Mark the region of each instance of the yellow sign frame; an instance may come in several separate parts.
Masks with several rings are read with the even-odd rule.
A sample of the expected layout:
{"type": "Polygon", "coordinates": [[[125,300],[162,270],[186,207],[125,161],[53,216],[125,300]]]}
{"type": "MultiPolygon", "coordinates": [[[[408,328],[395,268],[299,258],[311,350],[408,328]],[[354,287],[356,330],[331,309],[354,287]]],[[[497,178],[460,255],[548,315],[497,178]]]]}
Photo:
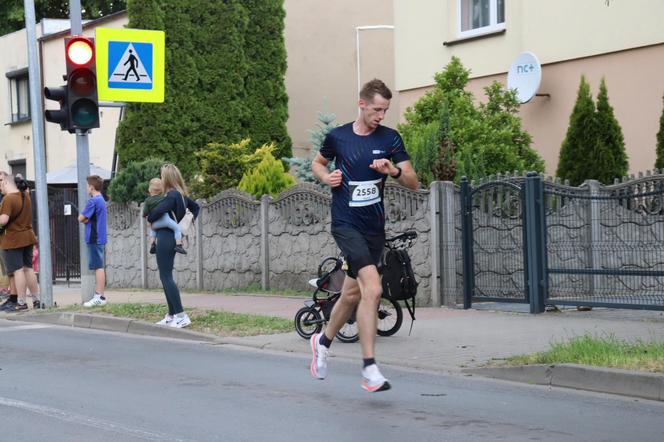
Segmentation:
{"type": "Polygon", "coordinates": [[[96,54],[97,87],[99,100],[106,101],[133,102],[143,102],[164,103],[165,77],[165,31],[131,29],[97,28],[95,37],[96,54]],[[109,63],[109,42],[147,43],[152,45],[152,89],[137,89],[109,87],[109,77],[108,73],[109,63]]]}

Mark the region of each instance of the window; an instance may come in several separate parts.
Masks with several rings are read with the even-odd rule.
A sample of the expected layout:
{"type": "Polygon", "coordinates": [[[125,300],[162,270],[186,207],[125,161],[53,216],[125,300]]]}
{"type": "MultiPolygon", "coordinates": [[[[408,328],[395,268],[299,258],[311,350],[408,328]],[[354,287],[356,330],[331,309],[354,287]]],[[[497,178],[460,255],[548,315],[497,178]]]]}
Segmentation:
{"type": "Polygon", "coordinates": [[[458,11],[459,37],[468,37],[505,29],[505,0],[458,0],[458,11]]]}
{"type": "Polygon", "coordinates": [[[11,117],[11,123],[26,121],[30,119],[29,92],[29,86],[27,69],[23,69],[7,73],[6,75],[10,83],[10,95],[11,117]]]}
{"type": "Polygon", "coordinates": [[[18,160],[9,160],[8,163],[11,168],[11,174],[14,175],[21,174],[21,175],[25,180],[26,178],[26,161],[25,159],[22,159],[18,160]]]}

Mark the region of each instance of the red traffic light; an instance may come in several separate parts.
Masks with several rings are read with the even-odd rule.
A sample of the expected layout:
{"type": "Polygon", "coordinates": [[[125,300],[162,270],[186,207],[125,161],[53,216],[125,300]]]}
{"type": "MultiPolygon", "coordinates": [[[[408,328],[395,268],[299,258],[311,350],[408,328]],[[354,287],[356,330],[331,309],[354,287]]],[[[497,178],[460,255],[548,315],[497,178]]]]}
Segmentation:
{"type": "Polygon", "coordinates": [[[67,71],[67,94],[68,130],[72,132],[78,130],[86,130],[100,127],[98,107],[95,50],[94,39],[78,35],[65,39],[65,48],[67,71]]]}
{"type": "Polygon", "coordinates": [[[94,44],[91,39],[83,36],[76,36],[68,40],[66,47],[66,56],[69,62],[79,66],[84,66],[94,61],[94,57],[95,51],[94,44]]]}

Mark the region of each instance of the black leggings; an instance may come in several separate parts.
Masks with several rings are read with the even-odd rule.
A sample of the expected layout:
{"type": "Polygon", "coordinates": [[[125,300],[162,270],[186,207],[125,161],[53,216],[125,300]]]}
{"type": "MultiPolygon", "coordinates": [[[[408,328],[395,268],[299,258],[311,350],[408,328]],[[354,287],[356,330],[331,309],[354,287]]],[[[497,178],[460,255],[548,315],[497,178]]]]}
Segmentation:
{"type": "Polygon", "coordinates": [[[156,252],[156,256],[160,279],[164,290],[168,307],[168,314],[173,315],[183,312],[183,309],[179,290],[173,278],[173,274],[175,251],[174,252],[175,242],[173,230],[167,229],[157,229],[156,252]]]}

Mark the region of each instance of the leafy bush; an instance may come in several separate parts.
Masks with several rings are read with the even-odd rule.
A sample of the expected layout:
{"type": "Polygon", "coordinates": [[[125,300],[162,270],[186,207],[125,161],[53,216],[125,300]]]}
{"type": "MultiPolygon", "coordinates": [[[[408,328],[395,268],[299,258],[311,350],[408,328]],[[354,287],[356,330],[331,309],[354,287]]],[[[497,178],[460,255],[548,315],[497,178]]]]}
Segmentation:
{"type": "Polygon", "coordinates": [[[276,196],[283,191],[295,184],[295,179],[285,171],[283,163],[275,158],[272,153],[275,149],[275,144],[265,145],[258,149],[252,154],[245,157],[244,161],[247,169],[238,186],[239,189],[258,197],[266,194],[276,196]]]}
{"type": "Polygon", "coordinates": [[[117,174],[112,180],[108,189],[108,193],[112,201],[122,203],[134,202],[141,203],[147,197],[149,181],[153,178],[160,176],[161,167],[164,163],[164,160],[157,158],[153,158],[142,161],[130,163],[117,174]]]}
{"type": "Polygon", "coordinates": [[[200,173],[194,180],[191,186],[192,193],[198,198],[209,198],[224,190],[235,187],[238,185],[246,169],[245,164],[245,159],[251,152],[249,145],[252,142],[248,139],[244,139],[238,143],[227,144],[221,143],[211,143],[196,153],[198,160],[200,173]]]}
{"type": "Polygon", "coordinates": [[[457,57],[453,57],[443,71],[436,74],[434,89],[428,92],[403,114],[407,123],[398,126],[408,150],[412,154],[414,167],[421,181],[426,185],[431,180],[448,180],[453,176],[456,182],[464,175],[474,180],[488,175],[512,171],[544,171],[544,163],[537,152],[530,147],[532,140],[529,134],[523,129],[518,114],[519,104],[513,91],[506,90],[497,81],[484,89],[489,102],[476,105],[472,94],[464,89],[468,82],[470,73],[457,57]]]}

